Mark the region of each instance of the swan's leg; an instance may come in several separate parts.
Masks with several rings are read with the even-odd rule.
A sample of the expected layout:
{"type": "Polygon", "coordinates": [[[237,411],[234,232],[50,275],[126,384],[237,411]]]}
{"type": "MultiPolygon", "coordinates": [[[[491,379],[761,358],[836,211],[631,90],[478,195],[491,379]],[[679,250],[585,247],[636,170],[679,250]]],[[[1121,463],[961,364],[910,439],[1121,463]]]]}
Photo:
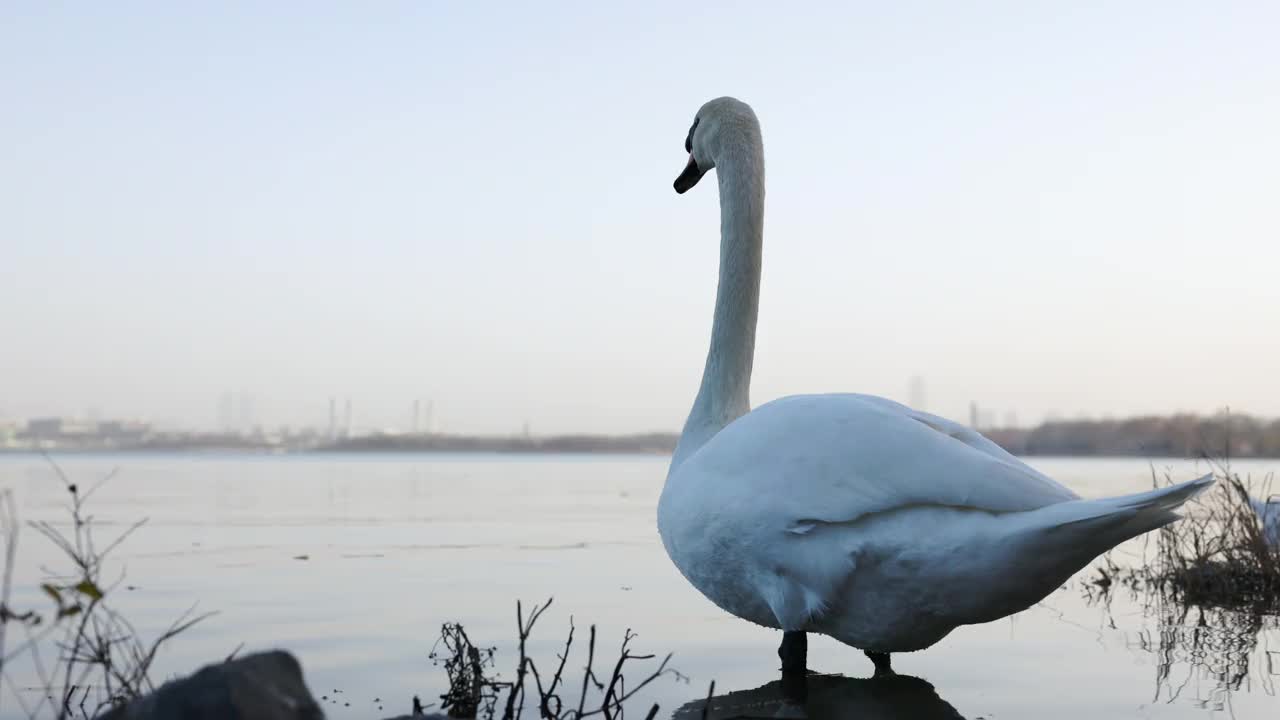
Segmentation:
{"type": "MultiPolygon", "coordinates": [[[[783,673],[780,684],[782,698],[787,704],[804,706],[807,702],[807,675],[795,673],[783,673]]],[[[780,714],[775,717],[807,717],[804,715],[784,715],[780,714]]]]}
{"type": "Polygon", "coordinates": [[[803,631],[785,631],[778,653],[782,663],[782,671],[784,675],[805,674],[807,670],[807,634],[803,631]]]}
{"type": "Polygon", "coordinates": [[[863,651],[866,655],[873,663],[875,667],[875,676],[895,674],[891,667],[890,654],[867,651],[863,651]]]}

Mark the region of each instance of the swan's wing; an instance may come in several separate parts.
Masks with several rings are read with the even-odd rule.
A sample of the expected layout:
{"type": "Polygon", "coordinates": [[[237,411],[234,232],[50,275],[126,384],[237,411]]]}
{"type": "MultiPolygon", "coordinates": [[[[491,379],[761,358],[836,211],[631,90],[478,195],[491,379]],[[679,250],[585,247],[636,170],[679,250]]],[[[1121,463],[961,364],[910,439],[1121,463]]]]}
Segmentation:
{"type": "Polygon", "coordinates": [[[887,410],[904,414],[990,456],[1015,464],[1021,468],[1056,485],[1057,483],[1027,465],[1000,446],[973,429],[969,427],[942,417],[923,412],[884,398],[866,395],[859,395],[862,401],[879,405],[887,410]]]}
{"type": "Polygon", "coordinates": [[[946,419],[918,411],[885,399],[866,395],[841,394],[792,396],[765,404],[725,427],[685,461],[675,475],[689,474],[692,482],[716,484],[714,492],[727,503],[742,502],[766,509],[769,521],[793,524],[799,533],[811,522],[848,523],[868,514],[916,505],[936,505],[996,512],[1024,511],[1079,498],[1075,493],[1025,464],[977,432],[946,419]]]}

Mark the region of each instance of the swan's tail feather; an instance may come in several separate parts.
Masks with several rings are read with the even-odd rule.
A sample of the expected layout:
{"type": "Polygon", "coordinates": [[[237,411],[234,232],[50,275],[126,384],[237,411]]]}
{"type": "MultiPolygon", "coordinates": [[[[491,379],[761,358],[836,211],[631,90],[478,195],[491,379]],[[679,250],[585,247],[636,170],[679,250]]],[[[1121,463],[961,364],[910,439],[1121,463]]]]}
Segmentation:
{"type": "Polygon", "coordinates": [[[1045,508],[1051,516],[1047,524],[1056,529],[1089,527],[1095,529],[1109,525],[1117,529],[1139,528],[1132,535],[1115,541],[1119,542],[1168,524],[1179,518],[1178,509],[1191,498],[1195,497],[1213,484],[1213,474],[1171,486],[1127,495],[1066,502],[1045,508]]]}
{"type": "Polygon", "coordinates": [[[999,574],[988,578],[992,588],[989,598],[996,598],[973,613],[978,623],[1024,609],[1042,599],[1097,557],[1123,542],[1179,519],[1178,507],[1213,484],[1212,476],[1208,475],[1182,484],[1125,496],[1064,502],[1020,514],[1016,525],[1000,539],[997,563],[1005,569],[999,574]]]}
{"type": "Polygon", "coordinates": [[[1191,498],[1213,485],[1214,479],[1212,474],[1207,474],[1199,478],[1186,482],[1137,494],[1114,498],[1115,502],[1122,503],[1127,507],[1132,507],[1146,509],[1153,509],[1157,508],[1171,511],[1176,509],[1191,498]]]}
{"type": "Polygon", "coordinates": [[[1173,522],[1182,516],[1176,511],[1186,502],[1212,485],[1214,481],[1211,473],[1199,478],[1176,485],[1130,495],[1099,499],[1075,501],[1051,507],[1059,521],[1051,523],[1050,531],[1052,535],[1064,530],[1072,534],[1083,531],[1093,535],[1085,542],[1089,545],[1101,545],[1100,553],[1123,541],[1173,522]]]}

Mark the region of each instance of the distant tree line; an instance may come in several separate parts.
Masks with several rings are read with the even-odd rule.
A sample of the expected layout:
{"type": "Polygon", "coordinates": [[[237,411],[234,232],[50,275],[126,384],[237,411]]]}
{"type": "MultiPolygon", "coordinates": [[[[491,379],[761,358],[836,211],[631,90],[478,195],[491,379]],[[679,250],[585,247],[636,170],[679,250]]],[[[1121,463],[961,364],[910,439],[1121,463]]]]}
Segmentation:
{"type": "MultiPolygon", "coordinates": [[[[999,428],[982,430],[987,436],[1015,455],[1184,457],[1280,457],[1280,420],[1264,420],[1242,415],[1219,415],[1210,417],[1183,414],[1165,417],[1152,416],[1115,420],[1048,421],[1034,428],[999,428]]],[[[466,452],[667,454],[673,451],[679,436],[669,432],[618,436],[581,434],[543,437],[512,436],[412,435],[373,435],[340,440],[317,449],[329,451],[409,451],[466,452]]]]}
{"type": "MultiPolygon", "coordinates": [[[[1181,457],[1280,457],[1280,420],[1266,420],[1243,415],[1201,416],[1183,414],[1165,417],[1150,416],[1115,420],[1050,421],[1033,428],[985,428],[982,432],[1014,455],[1181,457]]],[[[309,437],[288,444],[230,434],[178,434],[152,434],[135,443],[106,447],[86,445],[83,449],[127,451],[235,450],[273,452],[325,451],[338,452],[457,452],[671,454],[679,437],[673,433],[653,433],[626,435],[485,436],[379,433],[326,441],[309,437]]],[[[75,445],[59,445],[59,451],[77,450],[75,445]]]]}
{"type": "Polygon", "coordinates": [[[1048,421],[1034,428],[1006,428],[983,430],[985,434],[1014,455],[1147,456],[1176,457],[1220,456],[1235,457],[1280,457],[1280,420],[1265,420],[1243,415],[1219,415],[1208,417],[1185,414],[1170,416],[1152,416],[1113,420],[1048,421]]]}

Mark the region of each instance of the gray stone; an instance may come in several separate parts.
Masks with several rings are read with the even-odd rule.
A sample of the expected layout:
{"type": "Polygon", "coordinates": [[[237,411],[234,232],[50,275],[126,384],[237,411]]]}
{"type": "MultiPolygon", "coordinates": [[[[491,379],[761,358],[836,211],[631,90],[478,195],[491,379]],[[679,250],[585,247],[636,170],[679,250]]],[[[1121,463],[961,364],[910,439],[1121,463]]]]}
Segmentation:
{"type": "Polygon", "coordinates": [[[190,676],[169,682],[150,694],[100,716],[98,720],[324,720],[324,713],[305,685],[300,664],[290,653],[283,651],[268,651],[205,667],[190,676]]]}
{"type": "Polygon", "coordinates": [[[672,714],[672,720],[737,720],[741,718],[804,718],[808,720],[964,720],[963,716],[952,706],[941,698],[931,684],[920,678],[904,675],[890,674],[865,679],[813,673],[797,679],[775,681],[755,689],[732,692],[710,698],[711,708],[706,708],[706,699],[689,702],[672,714]]]}

